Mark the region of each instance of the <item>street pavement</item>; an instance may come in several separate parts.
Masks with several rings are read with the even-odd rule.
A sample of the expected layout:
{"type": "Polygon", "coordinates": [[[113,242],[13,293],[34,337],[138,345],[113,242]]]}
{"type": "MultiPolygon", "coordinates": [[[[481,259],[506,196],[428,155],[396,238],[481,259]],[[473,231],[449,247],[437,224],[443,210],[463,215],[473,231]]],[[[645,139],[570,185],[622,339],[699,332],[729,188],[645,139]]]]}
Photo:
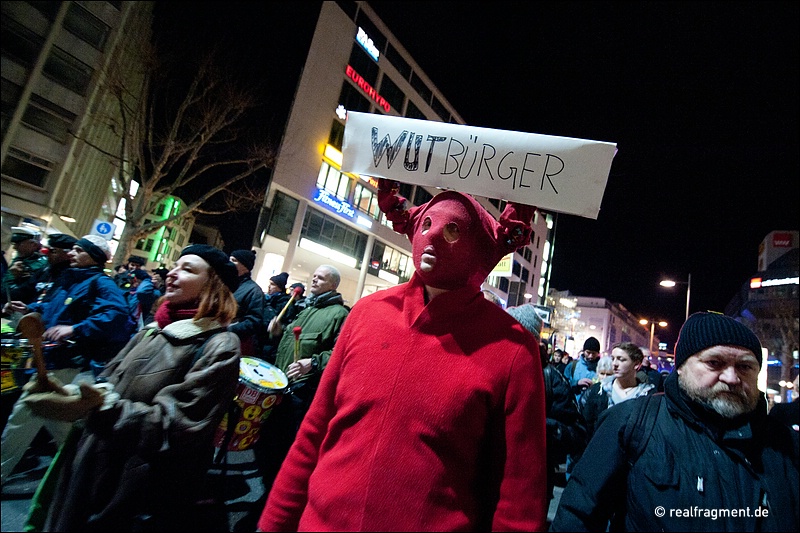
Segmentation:
{"type": "MultiPolygon", "coordinates": [[[[227,470],[223,473],[223,465],[215,465],[208,473],[209,498],[197,504],[196,527],[188,528],[194,531],[211,531],[222,532],[255,531],[255,518],[260,511],[255,503],[263,494],[263,486],[257,471],[252,450],[228,452],[227,470]],[[220,497],[215,499],[213,493],[220,497]]],[[[2,524],[1,532],[21,532],[27,519],[32,498],[39,483],[56,453],[56,446],[44,430],[37,438],[5,485],[0,496],[0,520],[2,524]]]]}
{"type": "MultiPolygon", "coordinates": [[[[263,494],[263,486],[257,471],[252,450],[228,452],[227,472],[223,473],[222,465],[215,466],[209,472],[209,486],[218,489],[216,494],[222,494],[215,502],[212,498],[198,504],[197,527],[187,528],[196,531],[236,532],[255,531],[255,520],[260,511],[255,503],[263,494]]],[[[26,521],[32,498],[39,483],[56,452],[56,446],[46,432],[42,431],[2,489],[0,497],[1,532],[22,532],[26,521]]],[[[548,522],[552,521],[564,488],[555,486],[548,514],[548,522]]]]}

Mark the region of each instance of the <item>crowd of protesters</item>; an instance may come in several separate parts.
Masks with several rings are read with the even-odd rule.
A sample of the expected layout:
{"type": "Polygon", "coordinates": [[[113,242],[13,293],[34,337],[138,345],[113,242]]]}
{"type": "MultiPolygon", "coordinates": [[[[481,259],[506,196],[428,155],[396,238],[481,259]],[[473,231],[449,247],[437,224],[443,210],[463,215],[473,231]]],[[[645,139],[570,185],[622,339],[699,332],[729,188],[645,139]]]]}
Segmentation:
{"type": "Polygon", "coordinates": [[[574,358],[543,340],[541,319],[530,304],[504,309],[486,300],[480,284],[500,257],[528,242],[533,208],[510,203],[498,223],[471,197],[450,190],[411,210],[394,183],[380,179],[379,206],[396,229],[412,242],[416,271],[408,283],[361,299],[352,309],[337,290],[342,276],[334,265],[319,265],[306,287],[283,271],[272,276],[265,290],[251,278],[257,255],[249,249],[226,252],[208,245],[188,245],[174,265],[146,271],[144,259],[134,255],[108,275],[103,269],[112,257],[105,238],[49,235],[44,249],[37,231],[15,227],[11,239],[17,254],[3,276],[3,316],[20,329],[33,312],[41,322],[41,367],[30,363],[26,381],[2,400],[14,404],[3,427],[2,480],[4,484],[39,431],[47,430],[60,449],[35,494],[26,526],[27,531],[179,531],[190,522],[217,447],[224,416],[234,417],[244,358],[257,358],[287,380],[281,400],[263,422],[254,451],[264,490],[237,531],[360,530],[683,531],[798,530],[798,421],[769,415],[756,380],[762,361],[760,341],[746,326],[717,312],[691,314],[679,333],[673,373],[650,369],[649,352],[627,341],[606,347],[590,336],[574,358]],[[553,523],[546,520],[555,485],[564,487],[553,523]],[[709,517],[702,512],[711,509],[752,509],[752,513],[709,517]]]}

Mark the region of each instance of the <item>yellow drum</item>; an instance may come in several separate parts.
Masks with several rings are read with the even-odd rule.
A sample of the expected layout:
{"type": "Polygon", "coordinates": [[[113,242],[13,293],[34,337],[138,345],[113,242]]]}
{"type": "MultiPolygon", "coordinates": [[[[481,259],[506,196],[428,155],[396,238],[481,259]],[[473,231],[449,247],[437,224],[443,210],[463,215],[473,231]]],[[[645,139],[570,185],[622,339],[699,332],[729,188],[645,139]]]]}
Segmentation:
{"type": "MultiPolygon", "coordinates": [[[[260,425],[269,415],[273,407],[279,403],[288,385],[288,380],[285,374],[275,366],[263,360],[251,357],[242,357],[240,362],[239,383],[234,400],[238,405],[241,414],[235,424],[232,436],[226,448],[231,451],[239,451],[249,449],[259,438],[260,425]]],[[[225,436],[228,429],[228,414],[226,413],[216,431],[215,438],[215,446],[221,448],[224,444],[225,436]]]]}
{"type": "Polygon", "coordinates": [[[1,390],[2,394],[18,391],[27,382],[29,377],[25,367],[26,362],[32,355],[32,349],[27,339],[11,338],[6,339],[2,339],[2,354],[1,359],[2,365],[0,369],[0,377],[2,384],[1,390]]]}

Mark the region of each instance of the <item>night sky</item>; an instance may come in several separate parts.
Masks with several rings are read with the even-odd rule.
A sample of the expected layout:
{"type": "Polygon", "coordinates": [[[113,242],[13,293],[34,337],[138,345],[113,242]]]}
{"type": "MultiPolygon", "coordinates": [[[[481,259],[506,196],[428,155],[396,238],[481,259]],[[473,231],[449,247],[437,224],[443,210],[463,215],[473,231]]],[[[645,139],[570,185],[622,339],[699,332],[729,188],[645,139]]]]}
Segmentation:
{"type": "MultiPolygon", "coordinates": [[[[667,320],[671,326],[659,336],[672,343],[685,313],[685,285],[666,290],[657,284],[665,276],[685,281],[692,274],[691,310],[722,310],[747,279],[757,270],[758,245],[771,230],[798,230],[798,98],[799,2],[377,2],[370,4],[467,124],[483,127],[614,142],[618,147],[597,221],[566,214],[558,217],[551,287],[578,295],[602,297],[622,304],[637,316],[667,320]]],[[[231,22],[227,35],[245,50],[241,56],[253,77],[264,76],[274,84],[273,100],[279,108],[295,88],[278,89],[281,73],[296,73],[302,66],[318,8],[315,3],[290,3],[295,7],[227,2],[224,12],[199,5],[189,17],[184,4],[170,3],[182,12],[181,26],[202,41],[231,22]]],[[[251,235],[226,237],[226,244],[248,246],[251,235]]],[[[281,108],[267,111],[279,118],[281,108]]]]}

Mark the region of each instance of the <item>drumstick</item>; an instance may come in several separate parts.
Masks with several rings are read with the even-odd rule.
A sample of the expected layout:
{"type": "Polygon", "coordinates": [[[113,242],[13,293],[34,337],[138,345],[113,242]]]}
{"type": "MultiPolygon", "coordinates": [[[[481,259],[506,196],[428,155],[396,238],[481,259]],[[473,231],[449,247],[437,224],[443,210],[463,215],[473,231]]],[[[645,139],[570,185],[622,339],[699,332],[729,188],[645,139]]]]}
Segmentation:
{"type": "Polygon", "coordinates": [[[278,315],[277,317],[277,321],[280,321],[290,306],[300,295],[303,291],[302,287],[296,287],[292,292],[290,298],[278,315]]]}
{"type": "Polygon", "coordinates": [[[293,328],[293,332],[295,337],[294,353],[293,362],[297,363],[299,355],[299,347],[300,343],[299,339],[301,332],[302,328],[299,326],[293,328]]]}

